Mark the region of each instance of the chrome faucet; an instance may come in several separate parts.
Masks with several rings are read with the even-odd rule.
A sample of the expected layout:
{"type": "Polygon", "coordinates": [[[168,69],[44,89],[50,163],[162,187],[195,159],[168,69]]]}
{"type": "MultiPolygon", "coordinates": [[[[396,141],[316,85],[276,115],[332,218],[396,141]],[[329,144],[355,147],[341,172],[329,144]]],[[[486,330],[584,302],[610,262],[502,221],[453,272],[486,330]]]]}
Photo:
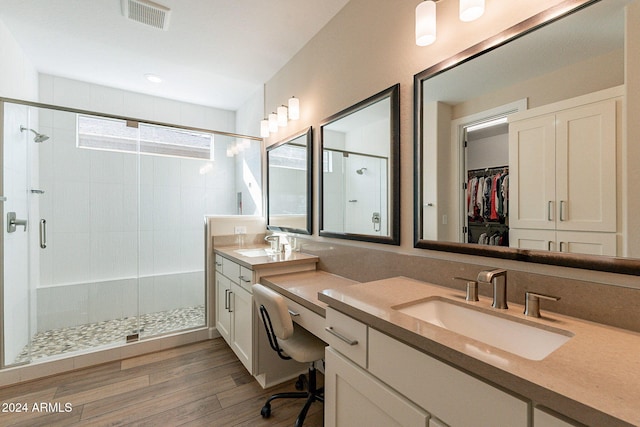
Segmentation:
{"type": "Polygon", "coordinates": [[[482,271],[478,274],[477,281],[484,283],[489,283],[493,285],[493,300],[492,307],[499,309],[507,309],[507,280],[506,275],[507,271],[502,269],[497,269],[491,270],[482,271]]]}

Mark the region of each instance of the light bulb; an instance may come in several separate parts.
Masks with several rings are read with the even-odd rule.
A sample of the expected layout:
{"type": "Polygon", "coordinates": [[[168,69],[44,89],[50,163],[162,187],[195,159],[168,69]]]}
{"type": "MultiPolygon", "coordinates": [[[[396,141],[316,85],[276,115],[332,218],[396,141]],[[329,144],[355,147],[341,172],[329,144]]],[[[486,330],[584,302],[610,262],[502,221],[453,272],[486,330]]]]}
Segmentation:
{"type": "Polygon", "coordinates": [[[485,7],[485,0],[460,0],[459,9],[459,17],[461,21],[466,22],[474,21],[483,15],[485,7]]]}
{"type": "Polygon", "coordinates": [[[420,3],[416,8],[415,13],[416,21],[415,25],[416,39],[416,44],[419,46],[426,46],[432,44],[436,39],[436,6],[435,2],[431,0],[427,0],[420,3]]]}

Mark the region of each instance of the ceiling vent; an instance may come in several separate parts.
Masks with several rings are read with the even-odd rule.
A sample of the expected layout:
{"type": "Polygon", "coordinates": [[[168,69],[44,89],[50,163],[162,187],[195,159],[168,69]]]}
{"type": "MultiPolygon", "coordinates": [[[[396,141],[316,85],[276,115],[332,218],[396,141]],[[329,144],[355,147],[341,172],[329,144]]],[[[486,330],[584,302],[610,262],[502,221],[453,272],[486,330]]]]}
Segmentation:
{"type": "Polygon", "coordinates": [[[171,10],[168,8],[148,0],[121,0],[123,14],[127,19],[141,23],[158,29],[167,30],[168,27],[171,10]]]}

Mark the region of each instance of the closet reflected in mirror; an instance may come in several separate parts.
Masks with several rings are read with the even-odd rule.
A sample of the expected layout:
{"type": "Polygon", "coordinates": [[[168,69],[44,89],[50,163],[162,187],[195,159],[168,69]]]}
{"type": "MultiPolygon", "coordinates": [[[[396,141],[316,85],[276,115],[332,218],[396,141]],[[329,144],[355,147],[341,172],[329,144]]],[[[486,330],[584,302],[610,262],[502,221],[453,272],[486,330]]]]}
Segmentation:
{"type": "MultiPolygon", "coordinates": [[[[638,166],[621,156],[625,149],[625,77],[634,74],[625,58],[625,39],[636,35],[634,15],[624,15],[628,0],[613,0],[605,2],[595,2],[555,21],[553,14],[538,16],[415,76],[416,100],[416,247],[575,266],[584,261],[584,257],[570,258],[568,254],[577,254],[640,258],[640,249],[631,227],[624,224],[633,218],[626,207],[635,204],[638,196],[621,185],[638,166]]],[[[597,268],[611,269],[614,264],[604,258],[597,268]]],[[[588,262],[594,266],[598,260],[594,257],[588,262]]]]}
{"type": "Polygon", "coordinates": [[[399,245],[399,83],[325,120],[321,126],[322,161],[320,235],[324,236],[399,245]]]}
{"type": "Polygon", "coordinates": [[[311,234],[312,227],[312,129],[310,126],[307,130],[292,136],[267,148],[267,228],[271,230],[293,232],[303,234],[311,234]]]}

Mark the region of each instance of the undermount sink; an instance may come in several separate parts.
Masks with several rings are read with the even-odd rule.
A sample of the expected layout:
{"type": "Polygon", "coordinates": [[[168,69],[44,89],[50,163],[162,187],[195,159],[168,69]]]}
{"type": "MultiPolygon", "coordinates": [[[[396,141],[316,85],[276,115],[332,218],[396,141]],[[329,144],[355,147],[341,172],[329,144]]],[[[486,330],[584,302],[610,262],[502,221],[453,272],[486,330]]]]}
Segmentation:
{"type": "Polygon", "coordinates": [[[270,252],[265,249],[261,248],[256,248],[252,249],[241,249],[235,250],[235,252],[243,256],[248,257],[255,257],[266,256],[270,254],[270,252]]]}
{"type": "Polygon", "coordinates": [[[431,324],[451,331],[525,358],[532,360],[542,360],[565,343],[574,335],[570,332],[557,329],[544,329],[535,325],[509,319],[471,306],[436,297],[394,307],[398,311],[431,324]]]}

